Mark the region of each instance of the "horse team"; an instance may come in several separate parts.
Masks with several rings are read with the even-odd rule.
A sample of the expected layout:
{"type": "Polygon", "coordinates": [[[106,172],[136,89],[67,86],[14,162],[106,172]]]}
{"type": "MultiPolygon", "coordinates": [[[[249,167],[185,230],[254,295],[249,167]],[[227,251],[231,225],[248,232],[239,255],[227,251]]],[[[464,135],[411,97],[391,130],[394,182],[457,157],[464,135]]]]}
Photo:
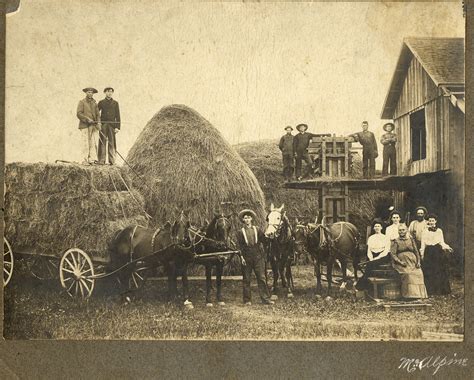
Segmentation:
{"type": "MultiPolygon", "coordinates": [[[[205,266],[206,282],[206,306],[213,306],[211,274],[214,267],[216,278],[216,298],[218,305],[225,305],[222,295],[222,278],[224,266],[231,261],[235,254],[239,255],[242,265],[246,263],[233,240],[231,216],[218,213],[203,229],[193,226],[183,212],[173,224],[168,222],[160,228],[154,230],[139,226],[130,226],[118,232],[109,244],[110,263],[108,271],[117,271],[122,294],[126,295],[134,287],[138,287],[138,282],[143,281],[146,273],[159,266],[163,266],[168,277],[168,296],[170,300],[177,297],[177,277],[182,276],[182,295],[185,306],[192,309],[193,305],[189,298],[187,268],[192,263],[205,266]],[[127,265],[134,261],[137,265],[127,265]],[[116,270],[123,267],[127,270],[116,270]]],[[[335,263],[339,263],[342,271],[342,288],[347,282],[347,262],[352,261],[356,279],[359,260],[359,247],[360,235],[355,226],[347,222],[338,222],[327,226],[324,221],[304,224],[298,223],[292,225],[282,206],[277,208],[272,204],[266,218],[264,247],[266,252],[267,261],[271,266],[273,276],[272,299],[277,298],[278,281],[280,278],[282,288],[287,290],[287,298],[292,298],[294,287],[291,266],[301,254],[309,254],[313,261],[317,278],[316,293],[320,295],[322,291],[321,278],[321,264],[326,263],[327,269],[328,297],[331,291],[332,270],[335,263]]]]}

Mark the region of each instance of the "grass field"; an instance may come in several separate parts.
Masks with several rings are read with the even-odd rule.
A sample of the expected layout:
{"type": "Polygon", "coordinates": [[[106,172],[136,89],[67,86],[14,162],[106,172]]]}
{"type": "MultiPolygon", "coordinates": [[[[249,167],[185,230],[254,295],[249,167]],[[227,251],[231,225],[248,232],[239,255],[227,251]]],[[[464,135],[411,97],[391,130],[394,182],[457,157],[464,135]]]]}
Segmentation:
{"type": "Polygon", "coordinates": [[[296,290],[294,299],[287,299],[283,291],[273,307],[260,304],[256,287],[253,279],[253,306],[242,305],[242,288],[240,280],[224,280],[223,289],[226,306],[205,307],[205,284],[203,280],[190,281],[190,290],[195,309],[185,309],[180,303],[166,303],[166,282],[159,280],[150,280],[134,294],[132,303],[124,304],[117,295],[107,293],[114,288],[114,283],[103,280],[97,284],[97,292],[87,301],[77,301],[64,294],[55,282],[34,280],[24,276],[16,276],[5,290],[5,310],[4,335],[6,339],[216,339],[245,340],[249,339],[278,340],[421,340],[423,332],[438,333],[463,333],[463,286],[459,280],[453,281],[453,294],[448,297],[438,297],[430,300],[433,306],[427,310],[387,311],[372,302],[356,299],[351,291],[338,291],[330,301],[315,296],[312,266],[294,268],[296,290]]]}

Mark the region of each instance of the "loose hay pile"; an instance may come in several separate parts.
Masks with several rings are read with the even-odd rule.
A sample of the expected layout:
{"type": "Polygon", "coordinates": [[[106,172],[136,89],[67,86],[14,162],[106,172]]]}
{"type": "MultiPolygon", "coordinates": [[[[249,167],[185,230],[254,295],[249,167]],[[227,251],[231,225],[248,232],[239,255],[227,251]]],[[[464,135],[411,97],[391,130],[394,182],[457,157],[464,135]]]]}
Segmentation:
{"type": "Polygon", "coordinates": [[[66,250],[74,247],[82,249],[95,258],[106,258],[107,244],[117,230],[131,224],[146,225],[143,197],[135,190],[127,191],[127,185],[130,189],[130,182],[123,174],[122,168],[106,166],[82,166],[69,164],[23,163],[14,163],[6,165],[5,176],[5,235],[11,243],[14,250],[40,254],[60,255],[66,250]]]}
{"type": "MultiPolygon", "coordinates": [[[[258,217],[258,222],[262,223],[264,214],[264,196],[257,180],[245,162],[210,123],[195,111],[183,105],[174,105],[162,108],[147,124],[130,151],[127,159],[134,171],[140,175],[140,180],[133,180],[137,187],[145,198],[147,212],[152,216],[156,225],[178,217],[182,210],[186,210],[192,222],[201,225],[205,224],[205,220],[211,220],[215,211],[221,211],[227,214],[236,213],[241,209],[249,207],[254,209],[258,217]]],[[[239,224],[234,217],[234,226],[239,224]]]]}

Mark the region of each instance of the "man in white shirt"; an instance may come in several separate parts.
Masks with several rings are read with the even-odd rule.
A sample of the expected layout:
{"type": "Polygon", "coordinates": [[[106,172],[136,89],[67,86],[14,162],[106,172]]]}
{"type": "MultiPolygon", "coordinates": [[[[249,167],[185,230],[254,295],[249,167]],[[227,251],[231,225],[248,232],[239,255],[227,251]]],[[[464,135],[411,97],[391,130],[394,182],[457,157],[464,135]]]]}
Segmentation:
{"type": "Polygon", "coordinates": [[[409,233],[414,239],[416,243],[420,250],[423,231],[428,227],[426,219],[427,210],[424,206],[420,206],[415,209],[416,219],[411,222],[409,226],[409,233]]]}

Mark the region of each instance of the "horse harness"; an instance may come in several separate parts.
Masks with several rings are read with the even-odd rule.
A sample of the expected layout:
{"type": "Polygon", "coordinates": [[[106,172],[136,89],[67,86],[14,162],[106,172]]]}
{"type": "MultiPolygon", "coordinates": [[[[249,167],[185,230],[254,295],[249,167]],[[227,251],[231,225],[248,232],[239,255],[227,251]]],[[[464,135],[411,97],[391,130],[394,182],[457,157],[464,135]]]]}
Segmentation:
{"type": "MultiPolygon", "coordinates": [[[[130,261],[131,263],[134,259],[133,260],[134,249],[133,240],[136,233],[137,228],[140,227],[144,228],[144,227],[137,225],[135,225],[130,236],[130,261]]],[[[155,240],[156,236],[161,232],[161,228],[158,227],[154,232],[152,236],[151,243],[151,252],[154,252],[155,240]]]]}

